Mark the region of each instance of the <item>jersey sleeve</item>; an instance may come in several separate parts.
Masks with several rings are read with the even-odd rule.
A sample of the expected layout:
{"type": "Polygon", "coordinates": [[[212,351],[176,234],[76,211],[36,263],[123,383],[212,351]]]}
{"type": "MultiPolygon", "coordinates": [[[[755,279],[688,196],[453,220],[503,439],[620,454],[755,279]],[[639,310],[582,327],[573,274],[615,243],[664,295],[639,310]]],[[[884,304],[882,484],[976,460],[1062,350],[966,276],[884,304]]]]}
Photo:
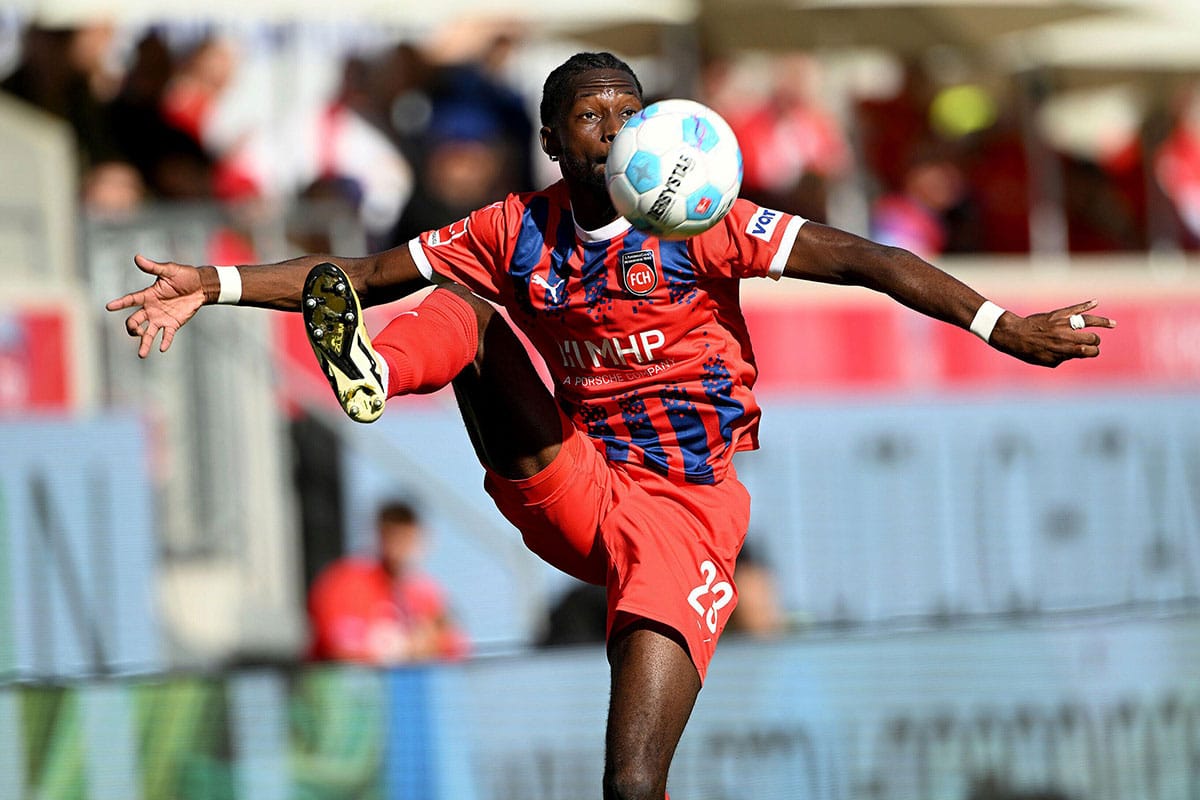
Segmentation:
{"type": "Polygon", "coordinates": [[[696,263],[714,277],[738,278],[761,277],[780,278],[801,226],[806,222],[804,218],[774,209],[769,209],[739,198],[720,224],[690,240],[689,247],[696,263]]]}
{"type": "Polygon", "coordinates": [[[500,292],[499,275],[503,273],[502,265],[506,262],[506,202],[498,202],[475,211],[466,217],[441,228],[425,232],[409,241],[408,247],[422,275],[432,282],[450,281],[464,285],[476,294],[489,300],[498,301],[500,292]]]}

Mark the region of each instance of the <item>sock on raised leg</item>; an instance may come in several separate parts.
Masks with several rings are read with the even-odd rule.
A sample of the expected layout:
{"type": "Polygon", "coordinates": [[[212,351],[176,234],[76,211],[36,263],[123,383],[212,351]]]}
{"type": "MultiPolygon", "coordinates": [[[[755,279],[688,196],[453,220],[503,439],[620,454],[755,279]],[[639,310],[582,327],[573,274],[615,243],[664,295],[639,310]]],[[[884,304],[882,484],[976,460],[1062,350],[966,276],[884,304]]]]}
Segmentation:
{"type": "Polygon", "coordinates": [[[450,291],[438,289],[434,291],[413,310],[398,314],[372,341],[374,349],[383,357],[388,367],[388,396],[433,392],[449,384],[475,357],[478,346],[478,326],[475,311],[467,301],[450,291]]]}

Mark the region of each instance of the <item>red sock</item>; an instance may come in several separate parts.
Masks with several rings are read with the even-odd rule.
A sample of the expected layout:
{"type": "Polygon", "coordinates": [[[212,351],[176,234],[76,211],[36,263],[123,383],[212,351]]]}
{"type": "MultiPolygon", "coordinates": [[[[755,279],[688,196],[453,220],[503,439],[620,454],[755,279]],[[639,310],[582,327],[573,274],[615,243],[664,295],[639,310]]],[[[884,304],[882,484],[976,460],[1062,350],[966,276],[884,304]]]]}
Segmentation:
{"type": "Polygon", "coordinates": [[[372,341],[373,347],[386,361],[389,369],[388,396],[436,391],[450,383],[475,357],[478,345],[478,332],[475,311],[464,299],[449,291],[435,290],[412,311],[404,312],[394,318],[372,341]]]}

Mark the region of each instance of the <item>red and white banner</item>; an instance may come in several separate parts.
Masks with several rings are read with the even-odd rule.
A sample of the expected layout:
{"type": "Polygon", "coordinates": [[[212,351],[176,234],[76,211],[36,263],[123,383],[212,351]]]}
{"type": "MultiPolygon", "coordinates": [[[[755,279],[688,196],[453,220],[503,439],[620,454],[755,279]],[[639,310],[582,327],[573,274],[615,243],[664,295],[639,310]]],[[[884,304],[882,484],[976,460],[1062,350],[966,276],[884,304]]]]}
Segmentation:
{"type": "MultiPolygon", "coordinates": [[[[856,391],[923,391],[1021,388],[1072,389],[1080,385],[1120,387],[1200,388],[1200,300],[1166,296],[1106,303],[1102,312],[1119,323],[1116,329],[1103,330],[1100,358],[1069,362],[1053,370],[1024,364],[988,347],[968,332],[922,317],[898,305],[850,300],[834,303],[744,304],[760,371],[758,389],[771,392],[856,391]]],[[[1019,313],[1031,313],[1041,307],[1013,308],[1019,313]]]]}
{"type": "Polygon", "coordinates": [[[69,409],[76,401],[78,377],[70,345],[72,313],[67,305],[30,308],[17,307],[13,310],[0,313],[0,413],[23,411],[59,411],[69,409]]]}

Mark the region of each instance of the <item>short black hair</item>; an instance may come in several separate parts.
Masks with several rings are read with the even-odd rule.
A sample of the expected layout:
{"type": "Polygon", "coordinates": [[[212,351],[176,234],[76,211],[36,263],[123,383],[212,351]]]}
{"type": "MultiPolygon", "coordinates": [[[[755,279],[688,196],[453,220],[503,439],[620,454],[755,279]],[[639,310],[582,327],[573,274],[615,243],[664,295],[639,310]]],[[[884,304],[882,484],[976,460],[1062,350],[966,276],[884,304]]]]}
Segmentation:
{"type": "Polygon", "coordinates": [[[639,96],[643,93],[642,85],[631,67],[618,57],[608,52],[582,52],[572,56],[548,75],[544,85],[540,107],[541,126],[550,127],[559,120],[559,116],[569,101],[573,98],[574,80],[583,73],[599,69],[609,69],[625,72],[630,76],[637,89],[639,96]]]}
{"type": "Polygon", "coordinates": [[[420,517],[415,507],[410,503],[400,498],[383,502],[378,509],[376,517],[377,524],[420,525],[420,517]]]}

